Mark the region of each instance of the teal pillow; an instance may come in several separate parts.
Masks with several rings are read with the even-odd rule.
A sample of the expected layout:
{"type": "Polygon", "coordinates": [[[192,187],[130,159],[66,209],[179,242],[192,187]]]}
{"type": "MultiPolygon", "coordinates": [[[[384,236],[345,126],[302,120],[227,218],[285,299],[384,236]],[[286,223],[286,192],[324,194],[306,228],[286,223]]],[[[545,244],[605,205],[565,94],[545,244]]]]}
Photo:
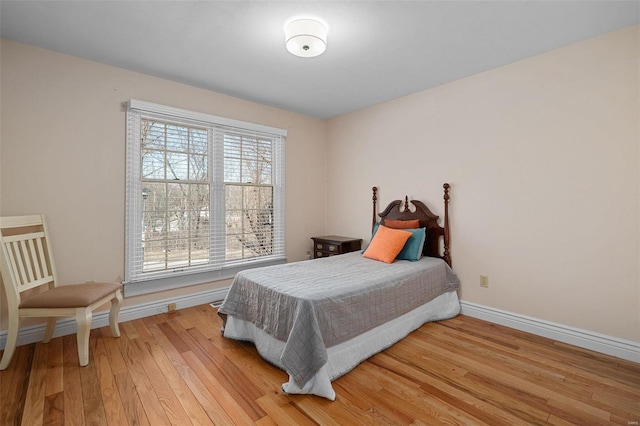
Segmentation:
{"type": "Polygon", "coordinates": [[[426,228],[420,228],[416,229],[403,229],[403,231],[410,231],[413,235],[408,239],[400,253],[396,257],[396,259],[415,261],[419,260],[422,256],[423,247],[426,237],[426,228]]]}

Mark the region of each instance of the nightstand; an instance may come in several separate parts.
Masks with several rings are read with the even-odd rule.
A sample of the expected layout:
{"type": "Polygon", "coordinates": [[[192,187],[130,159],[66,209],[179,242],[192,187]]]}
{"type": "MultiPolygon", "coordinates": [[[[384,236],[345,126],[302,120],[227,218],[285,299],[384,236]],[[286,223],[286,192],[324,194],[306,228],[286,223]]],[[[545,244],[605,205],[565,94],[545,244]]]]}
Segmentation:
{"type": "Polygon", "coordinates": [[[312,237],[314,244],[314,258],[326,257],[360,250],[362,239],[354,239],[356,238],[329,235],[331,236],[312,237]]]}

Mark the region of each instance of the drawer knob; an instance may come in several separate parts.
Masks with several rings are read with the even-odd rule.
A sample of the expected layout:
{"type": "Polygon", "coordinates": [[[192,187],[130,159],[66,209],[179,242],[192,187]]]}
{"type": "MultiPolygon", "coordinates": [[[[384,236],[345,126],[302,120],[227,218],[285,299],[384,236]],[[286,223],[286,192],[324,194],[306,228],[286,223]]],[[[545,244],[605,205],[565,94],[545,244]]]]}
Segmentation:
{"type": "Polygon", "coordinates": [[[323,246],[322,244],[318,244],[316,245],[317,249],[321,249],[320,250],[324,247],[323,246]]]}
{"type": "Polygon", "coordinates": [[[336,249],[336,247],[334,246],[329,246],[329,251],[335,251],[336,249]]]}

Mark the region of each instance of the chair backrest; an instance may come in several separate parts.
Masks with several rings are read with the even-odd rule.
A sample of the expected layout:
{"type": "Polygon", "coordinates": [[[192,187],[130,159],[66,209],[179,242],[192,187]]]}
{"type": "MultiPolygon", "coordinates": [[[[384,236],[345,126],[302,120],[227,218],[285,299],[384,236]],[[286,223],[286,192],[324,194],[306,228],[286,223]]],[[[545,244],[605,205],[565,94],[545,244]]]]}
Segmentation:
{"type": "Polygon", "coordinates": [[[44,215],[32,215],[30,216],[0,217],[0,238],[1,242],[0,259],[0,271],[9,302],[20,303],[20,293],[27,290],[46,284],[51,287],[56,284],[56,274],[48,238],[44,215]]]}

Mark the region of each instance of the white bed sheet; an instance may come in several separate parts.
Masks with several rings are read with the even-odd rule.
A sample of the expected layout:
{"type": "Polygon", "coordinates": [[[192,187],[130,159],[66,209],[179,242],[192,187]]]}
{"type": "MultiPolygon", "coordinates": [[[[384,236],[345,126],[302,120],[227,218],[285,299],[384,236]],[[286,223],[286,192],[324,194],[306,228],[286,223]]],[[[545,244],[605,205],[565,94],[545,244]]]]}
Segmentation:
{"type": "MultiPolygon", "coordinates": [[[[394,344],[425,323],[453,318],[460,313],[460,303],[456,290],[443,294],[423,305],[399,317],[344,342],[327,349],[328,361],[303,387],[298,387],[290,376],[288,382],[283,384],[282,388],[285,393],[296,394],[311,394],[335,400],[335,392],[331,384],[332,381],[347,373],[361,362],[394,344]]],[[[272,337],[249,322],[228,316],[224,331],[224,337],[239,340],[245,340],[253,342],[261,356],[266,360],[284,370],[280,358],[286,343],[272,337]]]]}

